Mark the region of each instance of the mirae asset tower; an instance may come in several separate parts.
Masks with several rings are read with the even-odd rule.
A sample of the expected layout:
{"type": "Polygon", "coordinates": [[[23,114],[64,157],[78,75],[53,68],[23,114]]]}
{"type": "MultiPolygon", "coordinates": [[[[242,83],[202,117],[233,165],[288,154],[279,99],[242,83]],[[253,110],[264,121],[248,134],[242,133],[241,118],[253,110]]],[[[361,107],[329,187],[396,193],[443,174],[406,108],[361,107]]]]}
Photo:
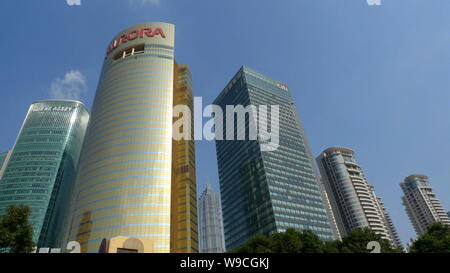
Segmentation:
{"type": "Polygon", "coordinates": [[[0,171],[0,215],[6,213],[5,209],[11,205],[27,205],[30,209],[29,223],[33,226],[33,239],[36,243],[38,248],[43,247],[58,247],[62,236],[61,232],[68,206],[67,199],[70,198],[79,157],[89,119],[89,112],[81,102],[69,100],[47,100],[35,102],[30,106],[14,146],[5,158],[3,166],[0,171]]]}
{"type": "Polygon", "coordinates": [[[82,151],[71,210],[66,241],[78,241],[81,245],[81,252],[98,252],[101,244],[103,252],[198,252],[196,208],[196,188],[194,146],[193,141],[172,141],[173,103],[180,103],[192,107],[191,73],[186,65],[177,65],[174,59],[174,44],[175,26],[167,23],[153,22],[135,25],[119,33],[108,46],[93,106],[91,119],[82,151]]]}

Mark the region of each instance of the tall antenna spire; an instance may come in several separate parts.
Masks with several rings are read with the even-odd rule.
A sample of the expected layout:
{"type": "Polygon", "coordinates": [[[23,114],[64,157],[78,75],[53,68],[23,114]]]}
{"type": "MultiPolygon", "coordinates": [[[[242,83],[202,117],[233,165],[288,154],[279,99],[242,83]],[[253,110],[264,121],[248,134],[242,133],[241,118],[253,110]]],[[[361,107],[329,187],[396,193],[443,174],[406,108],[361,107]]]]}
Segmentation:
{"type": "Polygon", "coordinates": [[[208,191],[212,191],[212,186],[210,181],[207,177],[206,180],[206,190],[208,191]]]}

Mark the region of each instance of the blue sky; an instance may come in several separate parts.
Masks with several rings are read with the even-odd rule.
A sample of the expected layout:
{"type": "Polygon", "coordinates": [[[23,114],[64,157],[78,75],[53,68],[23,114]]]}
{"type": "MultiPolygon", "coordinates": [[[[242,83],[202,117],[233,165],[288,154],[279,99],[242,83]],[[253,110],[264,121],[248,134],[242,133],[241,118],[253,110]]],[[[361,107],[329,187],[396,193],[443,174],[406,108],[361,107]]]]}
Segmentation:
{"type": "MultiPolygon", "coordinates": [[[[193,73],[194,95],[203,97],[204,104],[209,104],[243,64],[288,84],[293,95],[315,157],[328,146],[345,146],[355,150],[358,161],[364,170],[369,182],[383,199],[404,243],[415,234],[401,204],[401,192],[399,184],[405,176],[415,173],[426,174],[446,209],[450,210],[450,60],[450,0],[382,0],[382,6],[368,6],[365,0],[289,0],[276,1],[248,0],[81,0],[81,6],[68,6],[65,0],[1,0],[0,5],[1,15],[0,71],[1,89],[0,110],[0,152],[9,149],[13,144],[29,105],[34,101],[63,95],[77,97],[91,107],[106,47],[115,34],[131,25],[147,21],[173,22],[176,26],[176,58],[179,63],[189,64],[193,73]]],[[[214,142],[197,142],[197,170],[199,193],[203,190],[207,178],[218,191],[218,179],[214,142]]]]}

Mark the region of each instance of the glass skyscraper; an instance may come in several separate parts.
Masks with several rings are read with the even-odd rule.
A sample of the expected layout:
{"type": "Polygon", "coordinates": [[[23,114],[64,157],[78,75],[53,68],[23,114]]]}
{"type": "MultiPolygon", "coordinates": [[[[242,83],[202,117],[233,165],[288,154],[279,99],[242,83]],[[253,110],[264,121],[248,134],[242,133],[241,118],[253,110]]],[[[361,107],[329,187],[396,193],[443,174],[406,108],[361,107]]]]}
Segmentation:
{"type": "Polygon", "coordinates": [[[2,177],[2,176],[6,167],[7,163],[9,160],[11,152],[11,150],[9,150],[9,151],[1,153],[0,154],[0,182],[2,177]]]}
{"type": "Polygon", "coordinates": [[[220,200],[220,196],[213,191],[211,185],[207,184],[205,189],[200,197],[198,201],[198,219],[199,237],[200,253],[221,253],[225,252],[225,246],[223,230],[222,212],[220,200]]]}
{"type": "MultiPolygon", "coordinates": [[[[196,180],[195,143],[192,137],[191,139],[172,140],[172,155],[171,200],[171,248],[170,252],[177,253],[195,253],[199,251],[198,240],[196,191],[197,193],[196,180]]],[[[193,108],[192,77],[188,66],[184,64],[180,65],[175,62],[174,79],[174,91],[173,106],[180,105],[187,106],[193,114],[193,108]]],[[[191,115],[190,124],[191,122],[191,134],[193,137],[194,124],[193,115],[191,115]]],[[[182,117],[175,117],[173,120],[174,123],[182,117]]],[[[184,128],[186,131],[190,128],[184,128]]]]}
{"type": "Polygon", "coordinates": [[[5,161],[9,151],[7,152],[0,153],[0,168],[2,167],[5,161]]]}
{"type": "MultiPolygon", "coordinates": [[[[196,208],[195,162],[193,141],[172,141],[173,104],[177,103],[192,106],[191,76],[188,67],[184,65],[176,65],[174,58],[174,46],[175,26],[167,23],[151,22],[132,26],[119,33],[112,41],[107,49],[82,152],[79,170],[77,174],[75,194],[71,207],[70,222],[67,232],[68,236],[66,240],[80,242],[82,252],[98,252],[102,242],[125,242],[122,237],[128,237],[132,241],[142,243],[141,247],[133,250],[140,252],[198,252],[196,208]]],[[[117,251],[125,251],[119,247],[117,251]]]]}
{"type": "MultiPolygon", "coordinates": [[[[279,105],[279,144],[277,149],[270,151],[261,148],[263,143],[258,140],[252,140],[248,138],[244,140],[221,140],[216,138],[216,147],[222,204],[226,249],[231,250],[239,246],[256,234],[269,235],[273,232],[279,232],[291,228],[299,230],[311,230],[323,239],[332,240],[336,238],[336,231],[333,227],[331,217],[325,200],[324,193],[320,187],[316,168],[288,87],[284,84],[246,67],[242,67],[216,99],[213,103],[225,110],[227,105],[257,106],[268,105],[268,113],[273,105],[279,105]]],[[[237,135],[235,122],[235,128],[225,128],[222,132],[233,131],[237,135]]],[[[246,131],[249,131],[249,119],[246,119],[246,131]]],[[[224,125],[227,118],[224,113],[224,125]]]]}
{"type": "Polygon", "coordinates": [[[75,101],[50,100],[33,103],[30,107],[7,164],[0,185],[0,213],[4,213],[6,208],[10,205],[28,205],[31,209],[30,222],[33,227],[33,239],[39,247],[59,247],[62,227],[75,177],[79,156],[89,118],[89,114],[86,108],[82,103],[75,101]]]}

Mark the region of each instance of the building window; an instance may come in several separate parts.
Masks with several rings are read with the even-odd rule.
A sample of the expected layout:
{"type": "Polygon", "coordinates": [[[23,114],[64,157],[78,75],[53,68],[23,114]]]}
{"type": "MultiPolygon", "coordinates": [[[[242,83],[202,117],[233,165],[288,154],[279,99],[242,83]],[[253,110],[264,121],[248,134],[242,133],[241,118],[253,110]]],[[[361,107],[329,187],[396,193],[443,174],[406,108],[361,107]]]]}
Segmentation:
{"type": "Polygon", "coordinates": [[[122,58],[122,59],[127,57],[135,55],[144,53],[145,49],[145,45],[144,44],[140,44],[135,46],[129,47],[115,54],[113,60],[115,61],[122,58]]]}

